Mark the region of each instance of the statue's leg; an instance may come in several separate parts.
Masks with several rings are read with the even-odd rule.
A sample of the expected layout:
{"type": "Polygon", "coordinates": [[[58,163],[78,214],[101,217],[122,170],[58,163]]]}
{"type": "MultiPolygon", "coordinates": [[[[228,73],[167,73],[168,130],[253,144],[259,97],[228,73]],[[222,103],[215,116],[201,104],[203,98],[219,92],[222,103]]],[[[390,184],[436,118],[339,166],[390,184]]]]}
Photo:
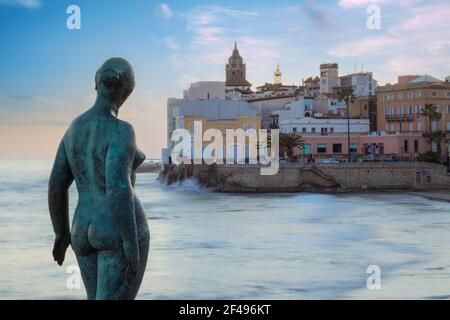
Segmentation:
{"type": "Polygon", "coordinates": [[[123,253],[121,249],[116,249],[112,250],[103,250],[98,252],[98,270],[97,289],[96,300],[122,300],[131,299],[130,292],[131,283],[133,279],[127,276],[125,272],[126,266],[126,262],[123,253]]]}
{"type": "Polygon", "coordinates": [[[88,300],[95,300],[96,296],[97,286],[97,253],[95,253],[85,256],[77,256],[77,260],[80,268],[81,274],[86,291],[88,300]]]}
{"type": "Polygon", "coordinates": [[[148,258],[150,241],[150,235],[147,229],[139,241],[140,258],[139,263],[139,268],[136,276],[134,280],[131,285],[130,292],[130,298],[135,299],[141,285],[146,268],[148,258]]]}

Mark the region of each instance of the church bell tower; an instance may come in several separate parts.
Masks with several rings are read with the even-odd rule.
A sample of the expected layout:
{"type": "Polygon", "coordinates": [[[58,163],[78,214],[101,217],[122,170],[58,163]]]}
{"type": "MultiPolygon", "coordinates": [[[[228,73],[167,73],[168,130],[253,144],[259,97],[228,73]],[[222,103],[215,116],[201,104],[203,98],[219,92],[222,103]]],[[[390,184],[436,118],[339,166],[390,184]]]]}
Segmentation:
{"type": "Polygon", "coordinates": [[[242,57],[240,56],[239,51],[237,47],[237,43],[235,41],[235,45],[231,56],[230,56],[226,65],[226,80],[225,85],[228,89],[232,89],[236,88],[239,89],[246,90],[250,89],[251,85],[246,79],[246,66],[244,62],[242,57]]]}

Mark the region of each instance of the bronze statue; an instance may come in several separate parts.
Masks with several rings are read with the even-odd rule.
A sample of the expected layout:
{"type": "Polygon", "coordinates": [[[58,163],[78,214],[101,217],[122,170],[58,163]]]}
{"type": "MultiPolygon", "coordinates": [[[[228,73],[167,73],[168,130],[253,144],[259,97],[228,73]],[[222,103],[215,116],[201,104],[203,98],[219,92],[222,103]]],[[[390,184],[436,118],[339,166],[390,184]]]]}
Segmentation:
{"type": "Polygon", "coordinates": [[[130,124],[117,118],[119,109],[134,89],[134,74],[131,66],[125,59],[113,58],[106,61],[97,72],[95,77],[97,98],[93,107],[75,119],[65,134],[58,148],[49,183],[48,199],[50,214],[55,234],[53,256],[59,265],[63,263],[67,247],[71,245],[76,255],[86,289],[88,299],[135,299],[145,271],[149,249],[150,235],[143,206],[134,193],[135,171],[146,157],[136,146],[134,130],[130,124]],[[68,188],[75,179],[79,197],[71,228],[69,227],[68,188]]]}

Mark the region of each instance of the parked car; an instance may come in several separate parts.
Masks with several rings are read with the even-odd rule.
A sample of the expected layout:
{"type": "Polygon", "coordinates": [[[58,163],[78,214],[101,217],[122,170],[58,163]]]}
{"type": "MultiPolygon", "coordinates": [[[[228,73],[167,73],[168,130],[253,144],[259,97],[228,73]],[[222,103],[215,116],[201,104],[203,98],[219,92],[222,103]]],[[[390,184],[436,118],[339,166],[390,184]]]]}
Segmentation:
{"type": "Polygon", "coordinates": [[[398,162],[400,161],[400,157],[394,154],[390,154],[392,155],[389,155],[382,161],[387,162],[398,162]]]}
{"type": "Polygon", "coordinates": [[[329,158],[327,159],[322,159],[321,163],[322,162],[323,163],[339,163],[340,161],[339,159],[335,158],[329,158]]]}

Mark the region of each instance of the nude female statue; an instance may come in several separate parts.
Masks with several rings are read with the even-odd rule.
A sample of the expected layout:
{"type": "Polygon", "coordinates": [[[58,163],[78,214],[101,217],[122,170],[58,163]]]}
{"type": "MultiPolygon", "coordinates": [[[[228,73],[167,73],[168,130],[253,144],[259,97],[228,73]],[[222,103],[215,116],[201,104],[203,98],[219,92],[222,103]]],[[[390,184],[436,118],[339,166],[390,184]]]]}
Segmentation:
{"type": "Polygon", "coordinates": [[[145,160],[145,155],[137,149],[133,127],[129,124],[117,118],[119,109],[134,89],[134,74],[131,66],[125,59],[113,58],[106,61],[95,74],[97,98],[93,107],[75,119],[65,134],[59,146],[50,178],[48,197],[50,214],[55,234],[53,257],[58,264],[62,265],[67,247],[71,245],[76,255],[86,289],[88,299],[135,299],[145,271],[149,249],[150,236],[144,209],[134,192],[135,170],[145,160]],[[69,224],[68,201],[68,188],[75,179],[79,196],[70,231],[69,224]]]}

